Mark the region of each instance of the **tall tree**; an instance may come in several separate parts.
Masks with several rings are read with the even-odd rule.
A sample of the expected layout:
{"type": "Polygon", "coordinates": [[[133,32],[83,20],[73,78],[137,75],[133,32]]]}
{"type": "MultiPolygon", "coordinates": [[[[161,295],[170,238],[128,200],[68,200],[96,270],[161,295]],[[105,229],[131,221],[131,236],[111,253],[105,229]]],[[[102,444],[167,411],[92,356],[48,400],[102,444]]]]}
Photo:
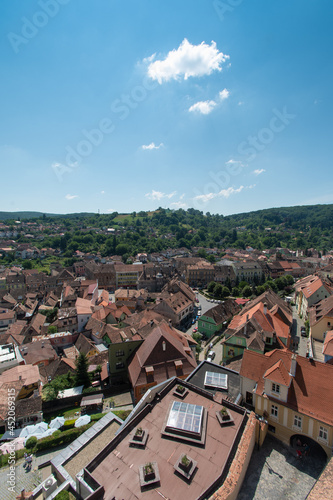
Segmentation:
{"type": "Polygon", "coordinates": [[[91,384],[90,378],[88,372],[88,368],[89,364],[88,359],[86,355],[82,353],[80,353],[80,354],[76,361],[75,383],[76,387],[77,386],[83,385],[85,389],[86,388],[90,386],[91,384]]]}

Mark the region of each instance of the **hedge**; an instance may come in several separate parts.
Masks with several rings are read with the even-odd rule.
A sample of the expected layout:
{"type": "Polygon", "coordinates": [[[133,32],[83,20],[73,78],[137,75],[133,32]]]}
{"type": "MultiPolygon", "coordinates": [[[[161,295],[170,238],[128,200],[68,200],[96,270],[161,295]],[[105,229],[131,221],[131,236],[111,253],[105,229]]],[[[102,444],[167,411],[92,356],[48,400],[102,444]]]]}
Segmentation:
{"type": "MultiPolygon", "coordinates": [[[[6,454],[4,455],[0,455],[0,467],[2,467],[8,465],[8,462],[11,456],[10,454],[6,454]]],[[[15,452],[15,461],[16,461],[23,457],[25,452],[28,451],[24,448],[16,451],[15,452]]]]}
{"type": "Polygon", "coordinates": [[[69,443],[73,441],[89,428],[92,424],[88,424],[77,428],[69,429],[64,431],[59,435],[55,435],[57,436],[52,435],[48,437],[43,438],[38,441],[34,450],[36,452],[63,445],[69,443]]]}

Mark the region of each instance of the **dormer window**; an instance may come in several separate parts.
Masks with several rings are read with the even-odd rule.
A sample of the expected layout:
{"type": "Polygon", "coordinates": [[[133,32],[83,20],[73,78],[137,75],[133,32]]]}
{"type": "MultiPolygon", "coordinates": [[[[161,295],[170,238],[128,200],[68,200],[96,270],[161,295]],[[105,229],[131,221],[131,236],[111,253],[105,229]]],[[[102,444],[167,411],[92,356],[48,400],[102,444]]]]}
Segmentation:
{"type": "Polygon", "coordinates": [[[272,383],[272,393],[279,394],[280,394],[280,385],[278,384],[272,383]]]}

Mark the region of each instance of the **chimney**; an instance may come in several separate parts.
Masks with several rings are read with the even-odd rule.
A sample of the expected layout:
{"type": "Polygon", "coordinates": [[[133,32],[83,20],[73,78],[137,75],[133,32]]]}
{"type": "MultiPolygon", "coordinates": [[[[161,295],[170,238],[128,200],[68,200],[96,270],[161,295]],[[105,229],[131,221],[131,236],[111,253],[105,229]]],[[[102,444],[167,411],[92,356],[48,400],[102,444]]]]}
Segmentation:
{"type": "Polygon", "coordinates": [[[290,375],[294,377],[295,377],[296,373],[297,362],[296,358],[296,354],[294,352],[291,357],[291,362],[290,375]]]}
{"type": "Polygon", "coordinates": [[[267,314],[267,303],[264,303],[264,312],[263,310],[265,317],[267,314]]]}
{"type": "Polygon", "coordinates": [[[20,500],[24,500],[25,498],[25,488],[22,488],[21,491],[20,500]]]}

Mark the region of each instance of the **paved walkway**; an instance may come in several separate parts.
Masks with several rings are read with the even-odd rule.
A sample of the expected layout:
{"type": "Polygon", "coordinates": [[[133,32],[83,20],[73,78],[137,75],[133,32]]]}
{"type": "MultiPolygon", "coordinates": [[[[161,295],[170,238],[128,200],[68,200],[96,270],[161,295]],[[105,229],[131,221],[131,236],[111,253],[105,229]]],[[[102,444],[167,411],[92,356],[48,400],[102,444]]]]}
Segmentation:
{"type": "Polygon", "coordinates": [[[37,487],[45,478],[43,474],[43,470],[38,470],[38,466],[53,458],[57,453],[68,445],[55,449],[51,452],[40,454],[36,457],[34,456],[31,470],[26,470],[24,466],[24,458],[18,460],[15,466],[15,473],[13,476],[15,485],[14,488],[14,492],[8,489],[11,485],[7,482],[9,478],[8,474],[10,471],[9,467],[4,467],[0,469],[0,496],[1,500],[15,500],[16,496],[20,494],[23,487],[27,491],[31,491],[37,487]]]}
{"type": "Polygon", "coordinates": [[[320,456],[309,456],[298,459],[296,455],[296,450],[283,444],[279,441],[268,435],[262,447],[259,451],[255,449],[251,458],[249,467],[239,494],[236,500],[286,500],[305,500],[312,487],[325,465],[325,463],[320,456]]]}

